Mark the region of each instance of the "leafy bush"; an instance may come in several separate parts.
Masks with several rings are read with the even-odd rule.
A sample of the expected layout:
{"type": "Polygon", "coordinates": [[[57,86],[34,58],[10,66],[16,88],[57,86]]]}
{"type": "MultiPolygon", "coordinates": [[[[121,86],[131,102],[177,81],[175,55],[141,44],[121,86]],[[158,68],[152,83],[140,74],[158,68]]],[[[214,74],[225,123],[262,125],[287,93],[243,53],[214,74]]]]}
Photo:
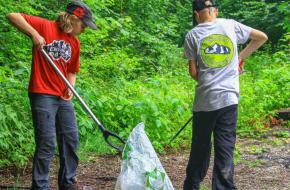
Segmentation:
{"type": "Polygon", "coordinates": [[[289,58],[284,52],[278,52],[271,56],[259,54],[253,57],[247,61],[246,67],[247,71],[245,75],[241,76],[241,86],[240,84],[241,92],[240,104],[239,117],[239,121],[240,129],[247,131],[252,129],[256,127],[262,127],[263,121],[259,120],[263,117],[270,111],[285,107],[289,107],[290,103],[288,97],[290,96],[289,91],[290,88],[289,83],[290,78],[289,67],[289,58]]]}

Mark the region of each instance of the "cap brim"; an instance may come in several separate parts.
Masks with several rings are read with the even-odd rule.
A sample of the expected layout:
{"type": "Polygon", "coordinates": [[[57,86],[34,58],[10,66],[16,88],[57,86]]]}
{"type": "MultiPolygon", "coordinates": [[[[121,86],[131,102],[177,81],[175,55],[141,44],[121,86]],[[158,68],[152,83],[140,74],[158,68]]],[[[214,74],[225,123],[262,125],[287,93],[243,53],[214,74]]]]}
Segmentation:
{"type": "Polygon", "coordinates": [[[91,22],[93,21],[87,20],[82,21],[89,27],[94,30],[97,30],[99,28],[94,24],[96,23],[91,22]]]}

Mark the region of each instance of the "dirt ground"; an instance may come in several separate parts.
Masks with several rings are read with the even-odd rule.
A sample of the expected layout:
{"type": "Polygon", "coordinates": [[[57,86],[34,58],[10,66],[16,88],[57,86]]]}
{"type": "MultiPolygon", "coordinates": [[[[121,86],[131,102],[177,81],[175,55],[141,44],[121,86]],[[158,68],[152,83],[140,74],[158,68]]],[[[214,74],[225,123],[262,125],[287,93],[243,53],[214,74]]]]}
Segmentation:
{"type": "MultiPolygon", "coordinates": [[[[271,135],[260,139],[239,138],[236,147],[237,151],[235,171],[235,181],[238,189],[245,190],[290,190],[290,138],[278,138],[271,135]]],[[[97,156],[91,155],[88,162],[81,162],[78,169],[78,183],[81,189],[88,190],[113,190],[120,170],[121,161],[119,157],[113,155],[97,156]]],[[[166,155],[160,155],[160,159],[165,169],[175,188],[178,190],[182,189],[183,181],[185,177],[185,170],[188,159],[188,150],[184,152],[166,155]]],[[[0,169],[0,189],[8,189],[2,186],[15,185],[25,187],[29,187],[31,178],[30,171],[31,167],[30,165],[18,172],[12,168],[4,168],[0,169]]],[[[57,159],[55,157],[53,167],[51,171],[51,189],[56,189],[57,171],[57,159]]],[[[203,183],[203,189],[210,189],[212,169],[212,162],[207,175],[203,183]]],[[[17,188],[9,188],[12,189],[19,189],[17,188]]]]}

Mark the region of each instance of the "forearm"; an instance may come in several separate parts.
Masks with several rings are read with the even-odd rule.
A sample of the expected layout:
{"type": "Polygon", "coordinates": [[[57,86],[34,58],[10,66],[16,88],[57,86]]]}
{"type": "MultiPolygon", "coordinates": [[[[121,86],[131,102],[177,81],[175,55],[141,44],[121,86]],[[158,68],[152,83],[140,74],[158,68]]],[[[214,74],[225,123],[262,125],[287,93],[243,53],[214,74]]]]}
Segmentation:
{"type": "Polygon", "coordinates": [[[74,86],[76,81],[76,74],[74,73],[68,73],[68,80],[72,86],[74,86]]]}
{"type": "Polygon", "coordinates": [[[7,19],[17,28],[27,35],[31,37],[32,37],[38,34],[38,32],[30,25],[27,22],[22,16],[20,13],[11,13],[7,15],[7,19]]]}
{"type": "Polygon", "coordinates": [[[189,73],[193,80],[194,79],[196,82],[198,78],[197,77],[197,72],[195,72],[189,71],[189,73]]]}
{"type": "MultiPolygon", "coordinates": [[[[63,96],[61,96],[62,99],[66,101],[70,101],[72,99],[73,95],[72,90],[69,88],[67,88],[63,94],[63,96]]],[[[74,73],[68,73],[68,80],[71,85],[74,86],[74,85],[76,81],[76,74],[74,73]]]]}
{"type": "Polygon", "coordinates": [[[198,75],[196,67],[196,61],[194,60],[189,60],[188,64],[189,62],[189,70],[188,70],[191,77],[196,81],[198,80],[198,75]]]}
{"type": "Polygon", "coordinates": [[[7,15],[8,20],[16,27],[21,31],[31,37],[32,40],[34,45],[37,49],[41,48],[42,46],[46,44],[46,42],[44,38],[28,23],[20,13],[11,13],[7,15]]]}
{"type": "Polygon", "coordinates": [[[241,51],[239,57],[241,58],[239,59],[244,59],[248,57],[249,56],[260,47],[266,42],[268,38],[266,34],[260,31],[253,29],[253,30],[250,35],[251,40],[249,44],[246,47],[246,48],[241,51]]]}
{"type": "Polygon", "coordinates": [[[251,55],[251,54],[264,44],[265,41],[260,41],[252,40],[246,47],[246,48],[241,51],[239,57],[242,59],[244,59],[251,55]]]}

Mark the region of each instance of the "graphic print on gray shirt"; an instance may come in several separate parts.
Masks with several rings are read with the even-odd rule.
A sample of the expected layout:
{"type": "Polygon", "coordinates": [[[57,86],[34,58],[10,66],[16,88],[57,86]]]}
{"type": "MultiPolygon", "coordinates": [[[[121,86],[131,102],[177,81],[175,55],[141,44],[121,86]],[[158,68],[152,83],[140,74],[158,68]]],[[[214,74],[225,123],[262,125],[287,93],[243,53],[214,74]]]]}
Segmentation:
{"type": "Polygon", "coordinates": [[[214,21],[200,24],[187,33],[184,44],[184,51],[185,57],[189,60],[196,60],[197,64],[198,80],[196,87],[193,111],[211,111],[235,104],[238,104],[239,94],[239,83],[238,60],[238,49],[237,45],[245,43],[248,39],[252,28],[242,24],[234,20],[226,19],[215,19],[214,21]]]}

